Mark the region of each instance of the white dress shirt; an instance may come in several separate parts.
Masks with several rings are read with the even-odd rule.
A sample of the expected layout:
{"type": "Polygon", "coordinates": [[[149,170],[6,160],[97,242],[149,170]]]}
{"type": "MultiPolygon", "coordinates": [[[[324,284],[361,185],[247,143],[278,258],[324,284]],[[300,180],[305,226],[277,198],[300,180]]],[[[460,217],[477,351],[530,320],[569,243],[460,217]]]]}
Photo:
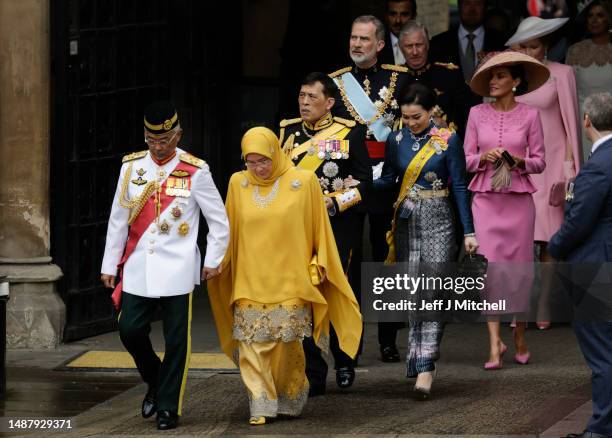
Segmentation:
{"type": "MultiPolygon", "coordinates": [[[[219,266],[225,254],[229,240],[229,223],[223,202],[213,181],[208,167],[205,163],[200,169],[196,167],[191,176],[191,193],[189,197],[176,196],[169,206],[160,214],[159,223],[165,221],[171,225],[168,234],[162,234],[153,221],[141,237],[123,269],[123,291],[136,295],[154,298],[164,296],[172,296],[190,293],[195,285],[200,283],[201,257],[197,242],[200,214],[200,210],[205,217],[208,226],[207,245],[204,266],[214,268],[219,266]],[[189,232],[183,235],[178,232],[180,225],[186,223],[188,227],[189,232]],[[173,207],[181,208],[180,218],[174,218],[171,213],[173,207]]],[[[123,180],[129,178],[127,199],[134,199],[141,194],[145,186],[131,182],[137,178],[137,171],[148,181],[158,178],[162,184],[179,163],[179,155],[185,151],[177,148],[175,158],[161,166],[154,162],[149,153],[142,158],[123,163],[109,219],[104,256],[101,270],[103,274],[116,275],[118,265],[123,255],[129,232],[128,221],[130,210],[121,206],[119,202],[123,180]],[[130,162],[133,166],[131,175],[125,175],[130,162]]]]}
{"type": "MultiPolygon", "coordinates": [[[[485,31],[482,25],[472,32],[475,36],[473,42],[475,50],[475,67],[478,63],[478,53],[483,51],[485,31]]],[[[458,37],[463,56],[467,55],[466,54],[468,44],[468,40],[467,36],[470,32],[463,27],[461,24],[458,29],[458,37]]]]}
{"type": "Polygon", "coordinates": [[[404,56],[399,46],[399,39],[394,34],[390,32],[390,38],[394,56],[395,65],[404,65],[406,61],[404,56]]]}

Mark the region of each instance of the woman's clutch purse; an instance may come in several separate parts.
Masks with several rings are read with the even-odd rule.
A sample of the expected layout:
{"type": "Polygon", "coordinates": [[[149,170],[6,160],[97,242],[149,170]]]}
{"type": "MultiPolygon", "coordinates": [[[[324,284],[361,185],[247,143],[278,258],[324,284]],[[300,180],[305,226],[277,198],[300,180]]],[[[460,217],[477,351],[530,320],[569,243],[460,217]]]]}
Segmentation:
{"type": "Polygon", "coordinates": [[[323,275],[321,268],[318,263],[318,259],[316,254],[312,256],[309,266],[309,272],[312,284],[316,287],[322,283],[323,275]]]}

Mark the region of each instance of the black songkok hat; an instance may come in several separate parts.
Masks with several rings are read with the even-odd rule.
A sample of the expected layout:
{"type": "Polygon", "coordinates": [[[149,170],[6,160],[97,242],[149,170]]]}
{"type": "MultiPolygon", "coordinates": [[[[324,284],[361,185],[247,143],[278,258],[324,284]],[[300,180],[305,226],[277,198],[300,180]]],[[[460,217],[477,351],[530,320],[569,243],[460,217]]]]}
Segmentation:
{"type": "Polygon", "coordinates": [[[170,101],[159,101],[150,105],[145,109],[144,116],[144,125],[146,130],[154,134],[164,134],[170,131],[176,127],[178,123],[178,115],[174,106],[170,101]]]}

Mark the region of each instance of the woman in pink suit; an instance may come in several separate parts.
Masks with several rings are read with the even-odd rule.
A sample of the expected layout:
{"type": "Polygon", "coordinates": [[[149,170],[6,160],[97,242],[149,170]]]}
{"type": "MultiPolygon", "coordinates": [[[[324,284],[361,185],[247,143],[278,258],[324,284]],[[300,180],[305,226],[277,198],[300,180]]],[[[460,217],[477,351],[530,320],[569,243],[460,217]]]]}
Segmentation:
{"type": "MultiPolygon", "coordinates": [[[[518,314],[526,311],[532,278],[531,265],[533,261],[533,237],[535,221],[535,208],[532,195],[536,190],[530,178],[531,174],[541,173],[545,169],[543,135],[538,109],[515,101],[515,95],[534,90],[546,82],[549,76],[548,69],[538,61],[520,52],[508,51],[490,55],[482,61],[469,85],[476,94],[497,99],[492,103],[484,103],[471,108],[464,142],[467,170],[475,175],[468,189],[474,193],[472,207],[476,235],[480,243],[479,253],[485,255],[490,262],[487,280],[487,301],[505,299],[507,304],[507,312],[518,314]]],[[[490,338],[490,355],[484,369],[500,369],[502,365],[502,356],[507,349],[501,338],[499,317],[491,316],[487,324],[490,338]]],[[[514,334],[517,362],[526,364],[530,356],[524,337],[526,322],[518,322],[514,334]]]]}
{"type": "MultiPolygon", "coordinates": [[[[546,169],[540,174],[532,176],[532,181],[537,190],[533,195],[536,213],[534,240],[540,248],[541,262],[554,262],[547,250],[547,244],[550,239],[560,228],[563,221],[564,207],[562,200],[555,205],[550,204],[552,187],[574,178],[580,168],[581,146],[578,103],[575,76],[572,68],[563,64],[546,61],[547,37],[566,23],[569,18],[543,19],[536,17],[529,17],[521,22],[515,34],[507,41],[506,45],[515,47],[519,50],[545,64],[550,72],[550,80],[536,91],[518,97],[517,101],[536,107],[540,113],[544,135],[544,143],[546,159],[546,169]]],[[[542,329],[548,328],[550,319],[545,311],[547,292],[551,285],[549,279],[543,284],[538,315],[538,327],[542,329]]],[[[564,190],[559,191],[562,199],[564,190]]]]}

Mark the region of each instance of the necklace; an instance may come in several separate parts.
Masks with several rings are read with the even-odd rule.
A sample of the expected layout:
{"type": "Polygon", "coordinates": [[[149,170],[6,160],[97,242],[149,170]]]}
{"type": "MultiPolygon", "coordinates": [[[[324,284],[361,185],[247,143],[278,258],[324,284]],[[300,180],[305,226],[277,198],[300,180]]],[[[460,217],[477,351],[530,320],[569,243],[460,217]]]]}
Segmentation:
{"type": "Polygon", "coordinates": [[[420,141],[425,139],[429,134],[429,131],[423,135],[419,137],[417,137],[411,132],[413,131],[408,130],[411,137],[414,142],[412,145],[412,150],[414,151],[418,151],[420,147],[420,141]]]}
{"type": "Polygon", "coordinates": [[[313,138],[314,135],[309,134],[305,128],[305,126],[304,122],[302,122],[301,127],[302,132],[309,138],[313,138]]]}
{"type": "Polygon", "coordinates": [[[255,184],[253,191],[252,198],[257,208],[261,209],[265,208],[270,205],[276,196],[278,192],[281,177],[278,177],[272,187],[272,188],[268,194],[264,196],[260,195],[259,190],[259,186],[255,184]]]}

